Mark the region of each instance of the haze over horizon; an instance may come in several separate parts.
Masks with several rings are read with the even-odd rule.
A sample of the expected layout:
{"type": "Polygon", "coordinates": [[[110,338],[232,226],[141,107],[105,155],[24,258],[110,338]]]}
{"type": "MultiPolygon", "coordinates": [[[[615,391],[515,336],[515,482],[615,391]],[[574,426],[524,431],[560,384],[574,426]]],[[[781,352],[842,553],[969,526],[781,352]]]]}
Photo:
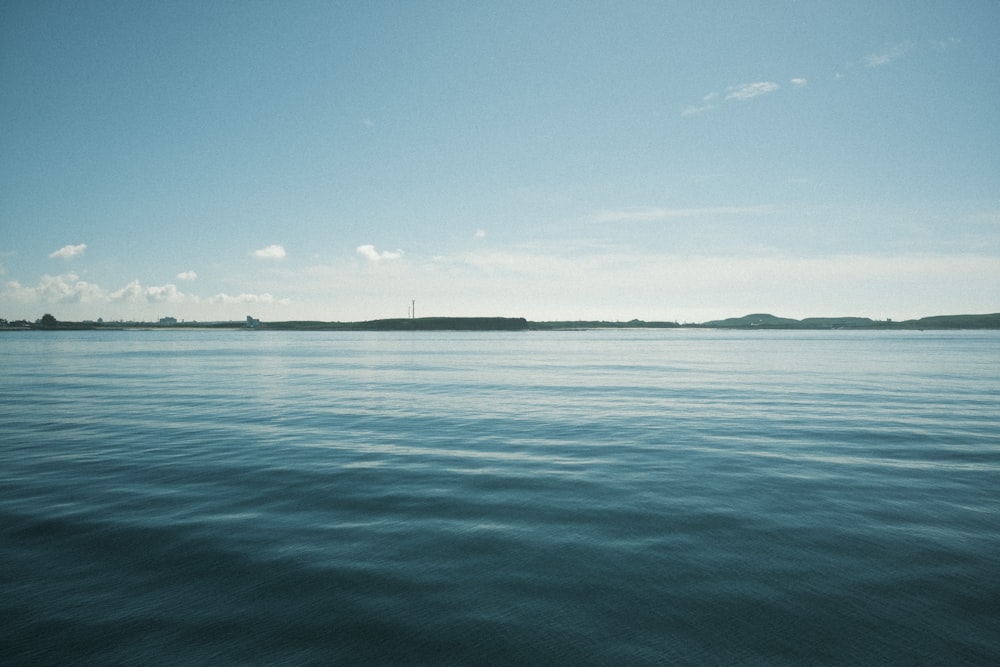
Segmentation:
{"type": "Polygon", "coordinates": [[[61,320],[239,319],[352,321],[407,316],[413,298],[418,316],[503,316],[542,320],[661,320],[698,322],[764,311],[785,317],[838,316],[907,319],[933,315],[1000,312],[1000,2],[965,3],[761,2],[211,2],[5,2],[0,7],[0,317],[34,319],[49,311],[61,320]]]}

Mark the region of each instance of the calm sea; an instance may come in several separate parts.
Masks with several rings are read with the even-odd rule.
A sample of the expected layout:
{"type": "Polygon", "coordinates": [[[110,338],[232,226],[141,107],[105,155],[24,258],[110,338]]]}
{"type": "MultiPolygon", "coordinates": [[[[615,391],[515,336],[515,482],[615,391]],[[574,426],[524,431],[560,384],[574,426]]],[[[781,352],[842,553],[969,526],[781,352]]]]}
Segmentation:
{"type": "Polygon", "coordinates": [[[180,331],[0,333],[0,660],[3,664],[200,665],[843,664],[996,664],[1000,656],[1000,332],[747,332],[690,330],[492,333],[347,333],[180,331]]]}

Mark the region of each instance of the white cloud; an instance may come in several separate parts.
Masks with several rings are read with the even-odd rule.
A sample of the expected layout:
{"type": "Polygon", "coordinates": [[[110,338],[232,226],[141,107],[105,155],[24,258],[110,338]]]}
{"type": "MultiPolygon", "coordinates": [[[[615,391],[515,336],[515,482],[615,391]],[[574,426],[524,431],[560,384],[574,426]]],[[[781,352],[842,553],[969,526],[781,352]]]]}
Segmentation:
{"type": "MultiPolygon", "coordinates": [[[[112,303],[123,302],[135,303],[139,302],[158,303],[178,303],[197,302],[199,298],[180,292],[174,284],[167,284],[160,286],[149,286],[145,287],[137,280],[132,280],[122,288],[111,291],[92,285],[88,300],[92,302],[108,302],[112,303]]],[[[73,273],[63,277],[75,278],[73,273]]]]}
{"type": "Polygon", "coordinates": [[[286,252],[283,246],[274,244],[261,249],[256,250],[254,253],[255,257],[263,259],[272,259],[279,260],[286,257],[286,252]]]}
{"type": "Polygon", "coordinates": [[[56,303],[87,303],[99,300],[103,297],[103,291],[99,286],[81,280],[74,272],[55,276],[46,274],[41,277],[38,284],[34,287],[27,287],[22,285],[17,281],[8,282],[6,286],[5,295],[16,301],[25,302],[56,303]]]}
{"type": "Polygon", "coordinates": [[[35,286],[24,285],[17,281],[0,284],[0,309],[17,307],[53,310],[58,317],[68,320],[115,316],[124,319],[155,319],[161,316],[164,305],[185,310],[189,317],[194,315],[200,318],[215,319],[238,315],[244,304],[258,304],[262,306],[277,306],[290,304],[290,299],[278,298],[267,292],[230,295],[223,292],[207,298],[183,292],[174,284],[144,286],[139,280],[133,280],[118,289],[108,289],[81,279],[73,272],[58,275],[43,275],[35,286]]]}
{"type": "Polygon", "coordinates": [[[775,209],[770,206],[751,206],[747,207],[718,207],[684,208],[641,207],[615,210],[606,210],[597,212],[590,217],[591,222],[603,223],[647,222],[681,218],[687,218],[713,216],[756,215],[772,213],[775,209]]]}
{"type": "Polygon", "coordinates": [[[402,250],[378,252],[374,246],[370,244],[357,246],[356,252],[370,261],[391,260],[397,259],[403,256],[404,252],[402,250]]]}
{"type": "Polygon", "coordinates": [[[475,238],[480,239],[485,238],[487,234],[485,230],[481,229],[477,229],[474,235],[475,238]]]}
{"type": "Polygon", "coordinates": [[[794,87],[800,88],[806,86],[808,82],[806,78],[790,78],[790,84],[794,87]]]}
{"type": "Polygon", "coordinates": [[[23,286],[16,281],[7,283],[5,295],[15,300],[43,304],[74,303],[111,303],[132,302],[167,303],[198,302],[197,297],[192,297],[183,293],[173,284],[143,287],[138,280],[134,280],[118,290],[107,290],[96,284],[81,280],[74,272],[58,275],[43,275],[36,286],[32,287],[23,286]]]}
{"type": "Polygon", "coordinates": [[[725,99],[730,100],[742,101],[766,94],[770,93],[780,88],[779,84],[772,82],[755,82],[753,83],[747,83],[727,88],[725,99]]]}
{"type": "Polygon", "coordinates": [[[904,42],[880,52],[873,54],[867,56],[864,61],[866,66],[870,68],[878,67],[888,64],[902,56],[909,50],[910,46],[909,42],[904,42]]]}
{"type": "Polygon", "coordinates": [[[178,290],[176,286],[172,284],[167,284],[160,286],[151,286],[146,288],[143,294],[146,300],[152,303],[180,303],[185,301],[186,295],[178,290]]]}
{"type": "Polygon", "coordinates": [[[140,298],[143,292],[143,288],[138,280],[133,280],[121,289],[113,291],[108,294],[108,299],[113,302],[128,301],[134,301],[140,298]]]}
{"type": "Polygon", "coordinates": [[[197,279],[197,273],[193,270],[189,270],[177,274],[176,278],[180,280],[193,281],[197,279]]]}
{"type": "Polygon", "coordinates": [[[49,254],[49,259],[68,259],[80,255],[86,250],[87,246],[86,244],[79,244],[77,245],[67,245],[49,254]]]}
{"type": "Polygon", "coordinates": [[[375,125],[374,121],[370,118],[366,117],[361,121],[363,125],[369,128],[371,128],[375,126],[375,125]]]}

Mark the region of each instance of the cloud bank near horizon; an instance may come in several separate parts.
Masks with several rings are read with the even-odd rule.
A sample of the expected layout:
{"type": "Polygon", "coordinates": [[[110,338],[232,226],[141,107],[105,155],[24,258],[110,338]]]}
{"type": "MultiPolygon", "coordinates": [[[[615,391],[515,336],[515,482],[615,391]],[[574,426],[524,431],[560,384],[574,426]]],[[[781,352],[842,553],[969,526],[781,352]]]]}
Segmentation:
{"type": "Polygon", "coordinates": [[[217,292],[201,295],[183,291],[174,284],[146,285],[134,280],[119,288],[105,288],[72,272],[42,276],[35,286],[9,280],[0,291],[0,304],[14,317],[38,317],[32,310],[53,312],[60,319],[129,319],[134,316],[152,319],[167,314],[201,320],[240,318],[247,313],[229,308],[254,307],[254,316],[275,319],[363,320],[395,316],[412,297],[423,303],[423,313],[439,314],[524,316],[530,319],[628,319],[702,321],[763,311],[790,317],[858,315],[881,319],[964,313],[986,294],[1000,293],[1000,259],[972,254],[873,255],[853,252],[817,258],[778,253],[737,255],[680,255],[616,247],[531,244],[517,247],[485,248],[420,260],[393,272],[367,272],[361,266],[343,262],[312,264],[284,274],[267,291],[217,292]],[[870,284],[880,284],[879,295],[870,294],[870,284]],[[969,304],[953,295],[964,290],[969,304]]]}
{"type": "Polygon", "coordinates": [[[35,285],[23,285],[18,281],[8,281],[0,291],[0,304],[42,307],[63,306],[86,306],[91,310],[74,308],[79,317],[94,318],[101,314],[90,312],[95,309],[148,304],[168,304],[188,306],[249,303],[289,305],[290,300],[277,298],[268,293],[253,294],[247,293],[232,295],[222,292],[206,297],[183,292],[175,284],[151,285],[144,286],[139,280],[133,280],[120,288],[108,289],[97,284],[83,279],[74,272],[55,275],[44,274],[35,285]]]}

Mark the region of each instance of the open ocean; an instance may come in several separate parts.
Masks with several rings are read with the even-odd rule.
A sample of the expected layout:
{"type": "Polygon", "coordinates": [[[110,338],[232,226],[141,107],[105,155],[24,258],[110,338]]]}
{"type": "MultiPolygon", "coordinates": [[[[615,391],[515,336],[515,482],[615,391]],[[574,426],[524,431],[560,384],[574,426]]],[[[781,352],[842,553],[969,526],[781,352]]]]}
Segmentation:
{"type": "Polygon", "coordinates": [[[743,664],[996,665],[1000,659],[1000,332],[616,330],[484,333],[196,331],[0,332],[0,663],[7,665],[568,665],[743,664]]]}

